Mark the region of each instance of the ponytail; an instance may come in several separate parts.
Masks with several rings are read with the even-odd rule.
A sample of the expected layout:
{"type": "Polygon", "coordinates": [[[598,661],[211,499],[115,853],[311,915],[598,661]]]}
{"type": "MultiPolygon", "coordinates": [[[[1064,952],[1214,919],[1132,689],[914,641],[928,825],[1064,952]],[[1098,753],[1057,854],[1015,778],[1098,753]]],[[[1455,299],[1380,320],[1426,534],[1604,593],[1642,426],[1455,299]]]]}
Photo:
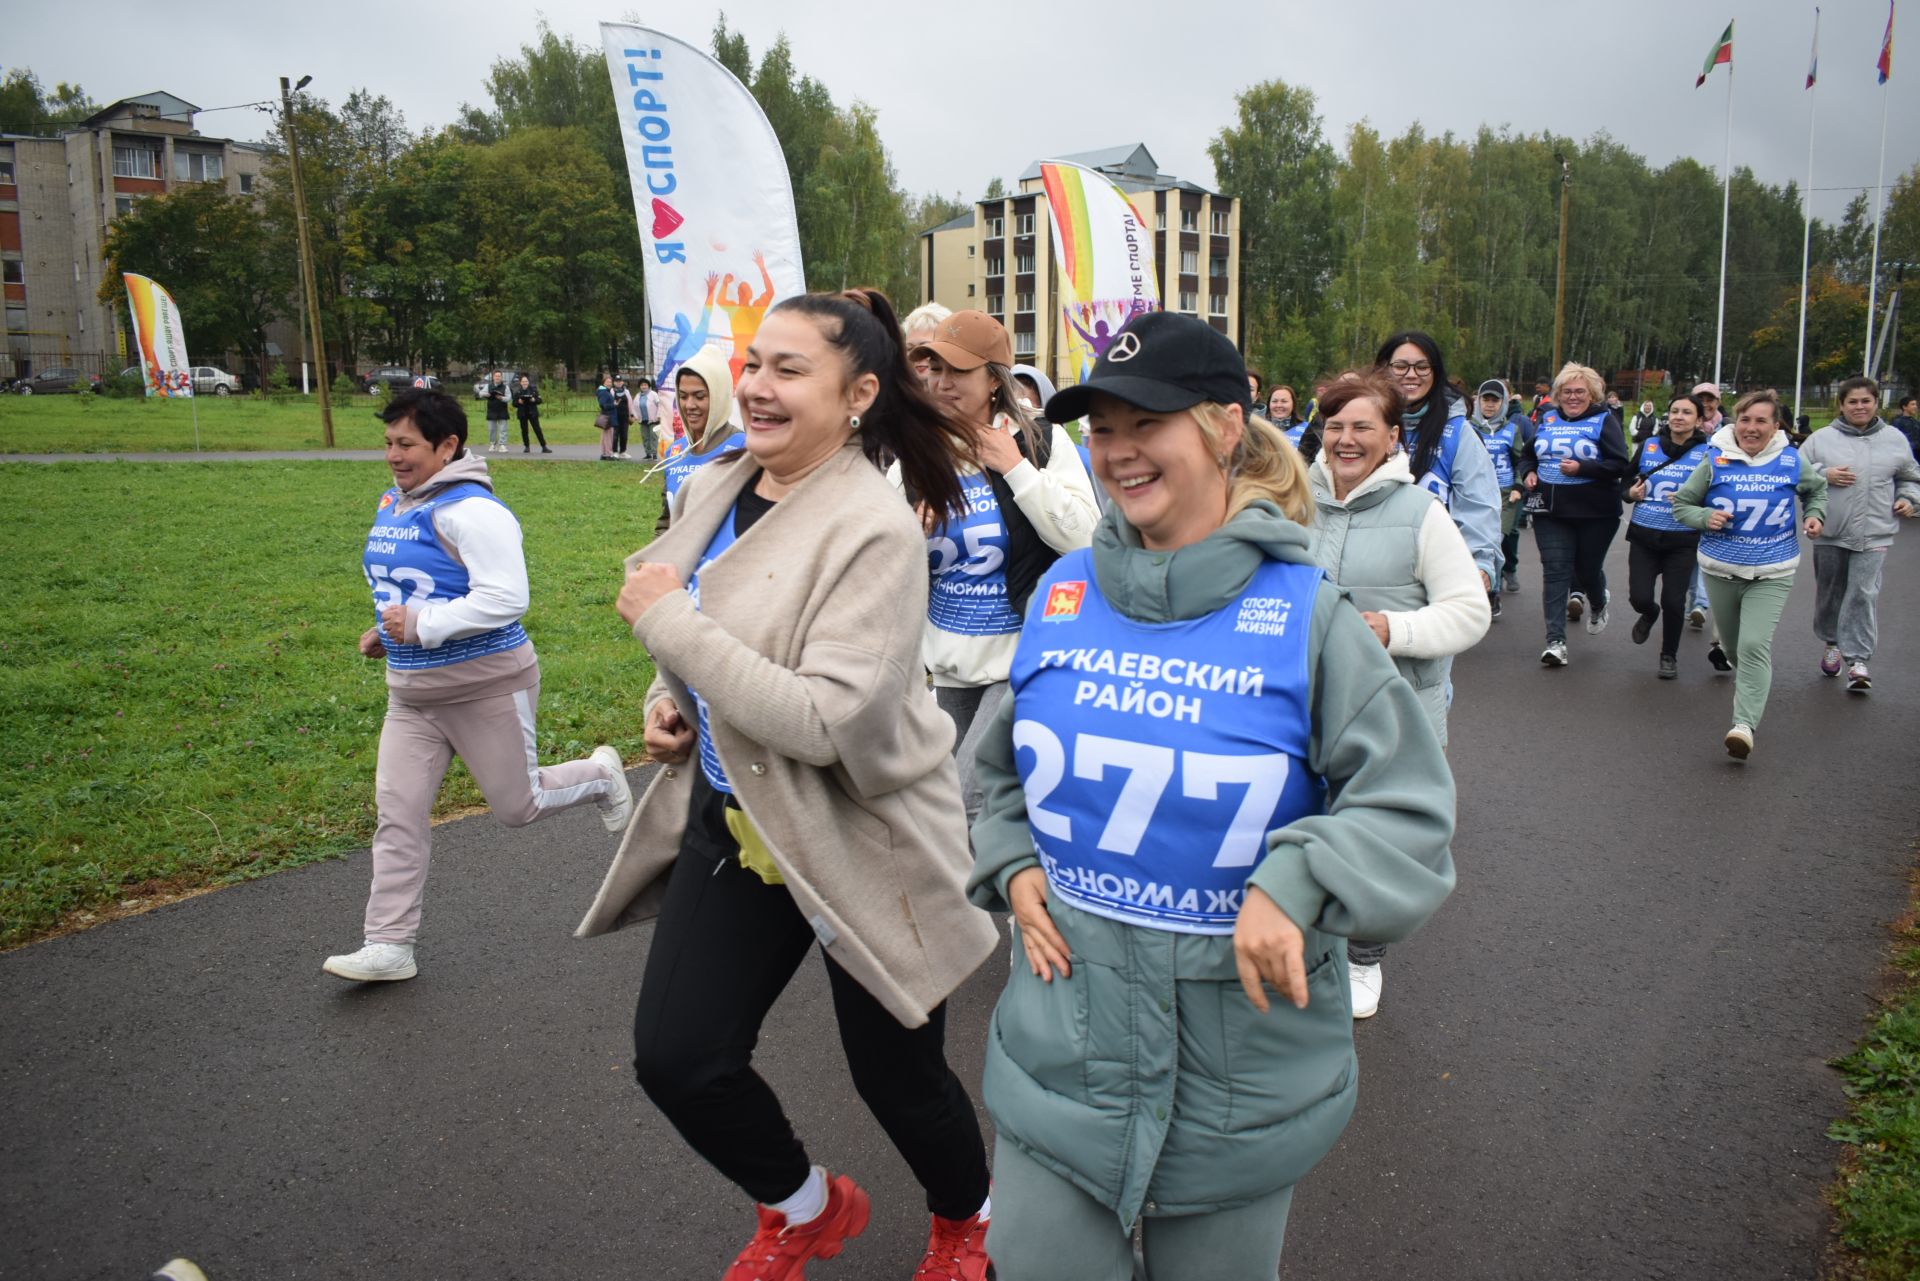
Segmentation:
{"type": "Polygon", "coordinates": [[[860,420],[857,433],[864,455],[878,467],[897,461],[906,491],[938,512],[957,516],[962,508],[961,469],[979,466],[972,433],[932,399],[906,359],[898,320],[886,296],[877,289],[859,288],[834,294],[808,293],[783,300],[772,310],[795,312],[826,321],[822,334],[847,362],[851,376],[873,373],[880,383],[876,399],[860,420]]]}
{"type": "Polygon", "coordinates": [[[1287,518],[1303,526],[1310,523],[1314,508],[1306,464],[1281,430],[1263,418],[1242,414],[1240,442],[1229,455],[1224,453],[1224,442],[1234,419],[1229,406],[1204,401],[1190,410],[1210,448],[1226,458],[1228,486],[1226,517],[1230,519],[1256,501],[1270,501],[1287,518]]]}

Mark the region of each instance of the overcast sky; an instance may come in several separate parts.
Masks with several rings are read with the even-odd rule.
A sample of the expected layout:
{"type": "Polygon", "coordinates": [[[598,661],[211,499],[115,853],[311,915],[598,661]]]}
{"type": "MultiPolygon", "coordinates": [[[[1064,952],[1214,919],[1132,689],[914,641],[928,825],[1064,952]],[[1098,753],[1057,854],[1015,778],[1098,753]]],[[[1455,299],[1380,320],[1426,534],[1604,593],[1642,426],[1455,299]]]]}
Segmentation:
{"type": "MultiPolygon", "coordinates": [[[[1275,76],[1313,89],[1336,147],[1361,118],[1390,136],[1417,119],[1432,132],[1472,133],[1481,123],[1583,138],[1604,130],[1657,165],[1683,154],[1719,169],[1725,137],[1726,68],[1695,91],[1699,66],[1730,16],[1736,20],[1733,158],[1768,182],[1805,181],[1809,95],[1802,89],[1812,40],[1813,5],[1795,0],[1458,0],[1446,5],[1376,0],[985,0],[945,6],[902,0],[727,0],[726,17],[757,54],[784,29],[800,69],[824,82],[837,100],[871,103],[904,186],[977,197],[994,175],[1011,179],[1035,158],[1143,141],[1166,171],[1212,186],[1206,143],[1233,116],[1236,91],[1275,76]]],[[[540,8],[491,0],[295,4],[193,0],[190,20],[158,23],[145,0],[96,0],[84,13],[89,36],[75,31],[76,10],[50,3],[12,5],[3,65],[31,67],[45,83],[76,80],[99,102],[162,88],[208,109],[277,95],[277,76],[313,75],[312,91],[337,102],[357,86],[387,94],[415,128],[448,123],[462,102],[482,102],[488,66],[529,39],[541,14],[563,35],[597,43],[597,21],[638,17],[704,47],[721,6],[700,0],[636,14],[628,0],[550,0],[540,8]]],[[[1920,3],[1909,0],[1895,33],[1895,76],[1883,91],[1874,75],[1887,0],[1828,0],[1821,21],[1815,214],[1835,219],[1853,193],[1874,183],[1883,99],[1888,104],[1887,183],[1920,159],[1920,3]]],[[[258,139],[268,123],[257,111],[208,111],[197,122],[206,135],[258,139]]]]}

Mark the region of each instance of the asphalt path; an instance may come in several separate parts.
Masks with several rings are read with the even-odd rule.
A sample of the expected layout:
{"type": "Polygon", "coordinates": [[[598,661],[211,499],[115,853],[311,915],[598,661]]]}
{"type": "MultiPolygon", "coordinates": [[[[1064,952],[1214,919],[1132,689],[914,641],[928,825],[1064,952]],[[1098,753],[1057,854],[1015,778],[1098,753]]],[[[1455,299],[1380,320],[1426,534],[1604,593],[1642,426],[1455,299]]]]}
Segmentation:
{"type": "MultiPolygon", "coordinates": [[[[1541,669],[1537,560],[1524,546],[1521,591],[1491,637],[1457,666],[1451,753],[1460,784],[1459,890],[1426,930],[1388,955],[1382,1013],[1357,1030],[1364,1086],[1354,1124],[1295,1197],[1283,1276],[1290,1278],[1805,1278],[1818,1273],[1829,1223],[1821,1198],[1838,1151],[1823,1133],[1844,1102],[1829,1061],[1863,1032],[1913,855],[1920,673],[1920,537],[1911,530],[1889,560],[1877,691],[1853,697],[1817,674],[1808,567],[1779,630],[1774,696],[1749,764],[1723,756],[1732,682],[1710,672],[1699,633],[1687,633],[1678,682],[1655,681],[1655,646],[1633,647],[1624,608],[1603,637],[1573,631],[1569,669],[1541,669]]],[[[417,981],[357,987],[322,975],[321,959],[355,945],[370,861],[365,851],[0,956],[0,1277],[129,1278],[184,1253],[221,1281],[243,1278],[716,1278],[751,1226],[744,1198],[693,1156],[631,1082],[629,1023],[650,929],[583,942],[570,938],[612,851],[590,810],[514,832],[479,817],[439,828],[417,981]]],[[[872,1227],[818,1278],[906,1278],[925,1235],[921,1195],[854,1095],[834,1037],[823,972],[810,961],[767,1024],[758,1059],[819,1160],[857,1176],[875,1196],[872,1227]]],[[[950,1053],[964,1080],[978,1082],[982,1036],[1005,962],[997,956],[953,998],[950,1053]]],[[[1624,601],[1624,555],[1610,565],[1624,601]]]]}

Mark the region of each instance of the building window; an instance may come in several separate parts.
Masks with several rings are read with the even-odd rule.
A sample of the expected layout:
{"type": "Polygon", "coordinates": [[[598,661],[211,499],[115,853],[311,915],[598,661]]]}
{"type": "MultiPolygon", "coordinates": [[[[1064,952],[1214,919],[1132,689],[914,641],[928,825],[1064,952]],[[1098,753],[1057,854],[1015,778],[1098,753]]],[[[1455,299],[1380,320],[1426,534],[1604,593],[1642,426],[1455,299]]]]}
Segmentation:
{"type": "Polygon", "coordinates": [[[1028,253],[1016,255],[1016,274],[1032,274],[1035,269],[1035,255],[1028,253]]]}
{"type": "Polygon", "coordinates": [[[1197,211],[1183,208],[1180,212],[1180,230],[1184,232],[1197,232],[1197,211]]]}
{"type": "Polygon", "coordinates": [[[7,284],[24,284],[23,263],[19,260],[9,259],[0,264],[0,282],[7,284]]]}
{"type": "Polygon", "coordinates": [[[120,195],[115,197],[115,217],[131,213],[134,201],[132,196],[120,195]]]}
{"type": "Polygon", "coordinates": [[[1221,256],[1215,256],[1210,259],[1210,275],[1215,278],[1225,278],[1228,273],[1228,258],[1221,256]]]}
{"type": "Polygon", "coordinates": [[[1212,234],[1223,236],[1229,234],[1229,213],[1225,211],[1214,210],[1211,215],[1211,224],[1212,234]]]}
{"type": "Polygon", "coordinates": [[[217,153],[208,153],[180,150],[176,150],[174,156],[175,179],[181,181],[221,181],[224,176],[223,156],[217,153]]]}
{"type": "Polygon", "coordinates": [[[1000,294],[994,294],[986,296],[986,310],[988,314],[997,317],[1003,314],[1004,302],[1004,296],[1000,294]]]}
{"type": "Polygon", "coordinates": [[[1004,229],[1005,225],[1004,217],[996,216],[987,220],[988,230],[988,236],[994,238],[1003,237],[1005,233],[1004,229]]]}
{"type": "Polygon", "coordinates": [[[1035,234],[1035,216],[1032,212],[1016,215],[1016,235],[1030,236],[1035,234]]]}
{"type": "Polygon", "coordinates": [[[137,146],[114,146],[113,151],[113,172],[115,177],[136,178],[159,178],[159,153],[151,149],[137,146]]]}
{"type": "Polygon", "coordinates": [[[976,292],[976,287],[974,283],[969,283],[967,286],[967,297],[974,297],[976,292]]]}
{"type": "Polygon", "coordinates": [[[1193,275],[1198,273],[1198,257],[1197,250],[1181,250],[1180,265],[1181,274],[1193,275]]]}
{"type": "Polygon", "coordinates": [[[973,258],[976,254],[976,246],[969,244],[966,248],[966,254],[968,258],[973,258]]]}
{"type": "Polygon", "coordinates": [[[254,175],[249,173],[238,174],[239,182],[239,189],[242,194],[252,194],[254,187],[254,175]]]}
{"type": "Polygon", "coordinates": [[[1226,294],[1210,294],[1209,307],[1209,313],[1213,316],[1226,316],[1228,312],[1228,299],[1226,294]]]}
{"type": "Polygon", "coordinates": [[[15,183],[14,163],[10,160],[0,162],[0,184],[11,184],[15,183]]]}
{"type": "Polygon", "coordinates": [[[5,311],[7,330],[12,333],[23,333],[27,331],[28,323],[28,314],[25,307],[8,306],[5,311]]]}
{"type": "Polygon", "coordinates": [[[86,330],[86,311],[80,310],[77,314],[79,332],[84,333],[86,330]]]}
{"type": "Polygon", "coordinates": [[[1181,291],[1179,295],[1179,309],[1182,313],[1191,314],[1197,314],[1198,308],[1198,294],[1193,291],[1181,291]]]}
{"type": "Polygon", "coordinates": [[[1035,294],[1031,292],[1018,292],[1016,296],[1016,314],[1032,314],[1034,310],[1035,294]]]}
{"type": "Polygon", "coordinates": [[[1034,355],[1036,350],[1036,341],[1035,334],[1031,332],[1022,332],[1014,335],[1014,346],[1016,355],[1030,357],[1034,355]]]}
{"type": "Polygon", "coordinates": [[[1156,210],[1155,219],[1155,230],[1163,233],[1166,229],[1166,215],[1164,209],[1156,210]]]}
{"type": "Polygon", "coordinates": [[[1004,258],[987,258],[986,263],[986,275],[991,276],[1000,276],[1004,274],[1004,258]]]}

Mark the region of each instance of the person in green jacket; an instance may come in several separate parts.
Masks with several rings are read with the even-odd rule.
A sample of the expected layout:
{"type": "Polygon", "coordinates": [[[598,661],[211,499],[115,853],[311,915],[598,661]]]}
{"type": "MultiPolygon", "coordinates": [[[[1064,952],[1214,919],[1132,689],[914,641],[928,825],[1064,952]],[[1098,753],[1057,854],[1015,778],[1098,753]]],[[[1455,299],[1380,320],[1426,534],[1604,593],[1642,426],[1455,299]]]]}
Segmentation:
{"type": "Polygon", "coordinates": [[[1771,642],[1801,559],[1794,509],[1798,499],[1805,536],[1814,540],[1822,534],[1827,492],[1825,477],[1790,444],[1783,410],[1773,391],[1747,393],[1735,406],[1732,425],[1719,428],[1710,439],[1714,449],[1672,496],[1672,515],[1681,523],[1704,532],[1697,552],[1717,630],[1737,669],[1732,724],[1723,741],[1733,759],[1747,760],[1771,689],[1771,642]]]}
{"type": "Polygon", "coordinates": [[[1132,1275],[1131,1228],[1140,1221],[1150,1277],[1270,1280],[1277,1272],[1293,1187],[1338,1140],[1358,1097],[1345,938],[1406,939],[1451,892],[1455,786],[1431,720],[1373,632],[1316,567],[1305,527],[1313,506],[1302,463],[1275,428],[1249,415],[1243,362],[1228,340],[1195,318],[1154,311],[1129,322],[1083,384],[1048,401],[1049,419],[1088,417],[1094,472],[1113,500],[1089,548],[1062,556],[1036,586],[1005,698],[977,751],[985,805],[974,829],[973,902],[1016,916],[1016,962],[989,1029],[982,1096],[998,1130],[989,1249],[1001,1281],[1122,1281],[1132,1275]]]}

